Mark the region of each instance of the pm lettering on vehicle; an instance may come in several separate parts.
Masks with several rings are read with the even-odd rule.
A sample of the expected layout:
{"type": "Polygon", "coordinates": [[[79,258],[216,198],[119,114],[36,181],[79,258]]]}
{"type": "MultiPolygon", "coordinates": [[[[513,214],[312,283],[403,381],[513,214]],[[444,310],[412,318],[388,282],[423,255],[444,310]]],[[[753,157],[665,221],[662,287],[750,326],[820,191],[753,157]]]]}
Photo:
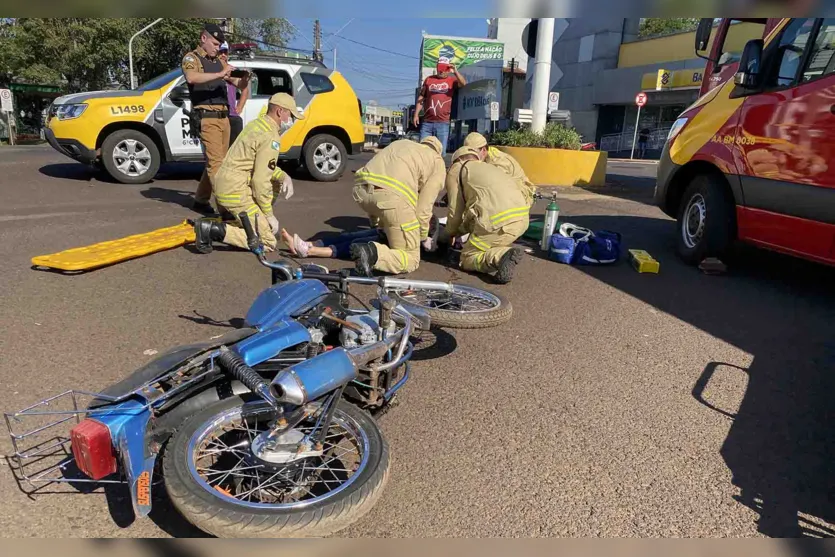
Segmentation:
{"type": "Polygon", "coordinates": [[[129,105],[125,106],[114,106],[110,107],[111,114],[116,115],[130,114],[143,113],[145,112],[145,107],[140,105],[129,105]]]}

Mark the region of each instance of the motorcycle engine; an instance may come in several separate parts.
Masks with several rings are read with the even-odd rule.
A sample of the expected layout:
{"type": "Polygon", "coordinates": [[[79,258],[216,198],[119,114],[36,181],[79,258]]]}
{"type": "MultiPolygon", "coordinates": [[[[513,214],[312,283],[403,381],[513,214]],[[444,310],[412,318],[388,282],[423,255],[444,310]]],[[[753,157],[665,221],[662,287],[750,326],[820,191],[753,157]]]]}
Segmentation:
{"type": "MultiPolygon", "coordinates": [[[[362,331],[343,326],[340,332],[340,341],[342,346],[347,349],[354,348],[360,345],[372,344],[378,341],[379,323],[379,312],[375,310],[365,314],[348,316],[345,320],[359,327],[362,331]]],[[[387,332],[392,335],[395,331],[395,324],[391,322],[387,332]]]]}

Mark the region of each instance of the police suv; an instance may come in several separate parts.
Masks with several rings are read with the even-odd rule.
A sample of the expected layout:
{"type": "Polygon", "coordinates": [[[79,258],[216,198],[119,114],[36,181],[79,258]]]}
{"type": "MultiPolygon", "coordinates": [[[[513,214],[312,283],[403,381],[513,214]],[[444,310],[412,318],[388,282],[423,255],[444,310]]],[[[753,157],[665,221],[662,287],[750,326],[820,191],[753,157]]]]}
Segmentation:
{"type": "MultiPolygon", "coordinates": [[[[189,92],[181,69],[178,68],[147,82],[136,89],[80,93],[59,97],[50,108],[46,137],[50,145],[59,152],[82,163],[100,165],[117,181],[128,184],[142,184],[152,180],[163,162],[197,162],[205,160],[199,139],[191,138],[188,113],[190,109],[189,92]]],[[[251,94],[241,115],[245,125],[265,112],[268,99],[275,93],[284,92],[293,96],[304,119],[296,122],[282,137],[279,159],[303,164],[314,179],[320,181],[335,181],[344,173],[348,157],[361,153],[364,141],[364,130],[361,117],[361,104],[351,87],[341,74],[314,60],[262,55],[247,49],[233,54],[230,63],[237,68],[249,70],[252,74],[250,85],[251,94]]]]}

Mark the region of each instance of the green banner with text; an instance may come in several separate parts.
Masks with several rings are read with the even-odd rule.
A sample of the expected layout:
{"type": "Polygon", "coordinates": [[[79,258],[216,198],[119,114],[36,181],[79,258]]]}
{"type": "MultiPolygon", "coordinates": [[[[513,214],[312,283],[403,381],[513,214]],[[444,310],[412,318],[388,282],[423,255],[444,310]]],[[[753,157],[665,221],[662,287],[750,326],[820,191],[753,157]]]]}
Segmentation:
{"type": "Polygon", "coordinates": [[[503,60],[504,54],[504,44],[490,41],[432,38],[425,38],[423,42],[423,52],[422,67],[427,68],[435,67],[439,60],[459,67],[485,60],[503,60]]]}

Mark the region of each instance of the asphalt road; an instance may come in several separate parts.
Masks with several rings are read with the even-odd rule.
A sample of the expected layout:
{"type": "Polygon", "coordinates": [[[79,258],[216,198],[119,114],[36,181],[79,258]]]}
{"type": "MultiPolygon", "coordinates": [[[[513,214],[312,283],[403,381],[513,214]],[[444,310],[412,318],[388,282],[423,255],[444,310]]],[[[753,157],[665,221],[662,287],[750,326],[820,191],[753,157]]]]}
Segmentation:
{"type": "MultiPolygon", "coordinates": [[[[595,228],[621,231],[628,247],[646,249],[662,263],[660,275],[639,275],[626,264],[605,268],[573,268],[528,255],[512,285],[488,287],[509,297],[516,311],[512,322],[494,330],[446,331],[420,356],[398,406],[379,420],[394,456],[391,479],[381,501],[368,516],[342,534],[353,536],[748,536],[835,535],[835,381],[834,300],[835,270],[772,254],[743,249],[727,276],[706,276],[676,260],[673,249],[673,222],[651,205],[653,165],[612,162],[609,187],[560,191],[561,219],[595,228]]],[[[209,338],[239,324],[254,296],[268,284],[269,275],[250,254],[224,249],[202,256],[183,247],[74,277],[30,269],[30,257],[173,225],[193,215],[188,208],[201,168],[182,165],[144,186],[126,186],[96,179],[89,170],[42,146],[0,149],[0,282],[3,286],[0,308],[0,409],[12,410],[68,388],[99,390],[150,359],[150,351],[209,338]]],[[[156,536],[197,534],[158,496],[152,519],[133,520],[124,494],[23,494],[4,460],[0,475],[0,532],[5,536],[156,536]]],[[[350,229],[364,221],[350,198],[351,174],[331,185],[296,179],[296,195],[277,211],[283,225],[304,235],[350,229]]],[[[415,275],[485,286],[481,278],[426,261],[415,275]]],[[[0,450],[9,455],[11,443],[3,437],[0,450]]]]}

